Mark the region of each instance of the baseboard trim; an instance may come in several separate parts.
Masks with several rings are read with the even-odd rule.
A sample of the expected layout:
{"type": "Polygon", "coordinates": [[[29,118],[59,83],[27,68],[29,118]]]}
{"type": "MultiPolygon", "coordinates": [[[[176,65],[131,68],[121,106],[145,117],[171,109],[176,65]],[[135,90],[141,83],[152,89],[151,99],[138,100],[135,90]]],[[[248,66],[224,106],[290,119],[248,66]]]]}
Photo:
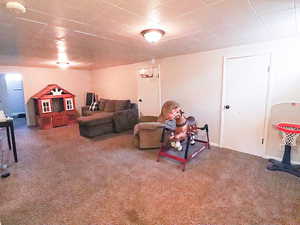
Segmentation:
{"type": "MultiPolygon", "coordinates": [[[[283,159],[278,157],[266,155],[256,155],[248,153],[244,153],[247,154],[248,154],[260,157],[266,159],[274,159],[280,161],[283,159]]],[[[212,146],[221,148],[220,145],[213,142],[210,142],[211,147],[212,146]]],[[[291,160],[291,163],[294,164],[299,164],[300,166],[300,161],[297,161],[291,160]]],[[[234,151],[236,150],[231,150],[234,151]]],[[[237,152],[239,152],[238,150],[237,152]]]]}
{"type": "MultiPolygon", "coordinates": [[[[266,156],[268,155],[262,157],[265,159],[274,159],[280,161],[283,159],[278,157],[272,156],[266,156]]],[[[300,164],[300,161],[297,161],[291,160],[291,163],[294,164],[300,164]]]]}
{"type": "Polygon", "coordinates": [[[213,143],[215,142],[210,142],[210,145],[216,147],[220,147],[219,144],[213,143]]]}
{"type": "MultiPolygon", "coordinates": [[[[267,155],[263,156],[265,155],[256,155],[248,153],[244,153],[247,154],[248,154],[260,157],[266,159],[274,159],[280,161],[283,159],[281,158],[267,155]]],[[[220,145],[213,142],[210,142],[211,147],[212,146],[221,148],[220,145]]],[[[291,163],[294,164],[299,164],[300,166],[300,161],[297,161],[291,160],[291,163]]],[[[233,151],[235,151],[234,149],[233,151]]]]}

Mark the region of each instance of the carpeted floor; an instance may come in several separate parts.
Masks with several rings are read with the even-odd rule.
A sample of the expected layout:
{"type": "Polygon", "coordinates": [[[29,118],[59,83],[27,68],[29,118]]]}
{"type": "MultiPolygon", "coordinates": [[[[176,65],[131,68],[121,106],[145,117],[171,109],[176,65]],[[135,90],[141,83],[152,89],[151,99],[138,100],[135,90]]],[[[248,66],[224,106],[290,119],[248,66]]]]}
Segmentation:
{"type": "MultiPolygon", "coordinates": [[[[267,161],[257,157],[228,150],[214,148],[205,152],[187,166],[186,172],[181,171],[179,165],[169,160],[162,159],[159,163],[155,162],[157,151],[139,151],[132,146],[132,136],[129,132],[118,135],[110,135],[91,140],[79,136],[77,126],[62,127],[49,130],[39,130],[18,124],[16,130],[17,143],[20,162],[10,167],[11,177],[0,180],[0,220],[3,225],[75,225],[126,224],[146,225],[205,224],[300,224],[300,179],[291,175],[279,172],[271,172],[266,170],[267,161]]],[[[0,130],[1,135],[5,130],[0,130]]]]}

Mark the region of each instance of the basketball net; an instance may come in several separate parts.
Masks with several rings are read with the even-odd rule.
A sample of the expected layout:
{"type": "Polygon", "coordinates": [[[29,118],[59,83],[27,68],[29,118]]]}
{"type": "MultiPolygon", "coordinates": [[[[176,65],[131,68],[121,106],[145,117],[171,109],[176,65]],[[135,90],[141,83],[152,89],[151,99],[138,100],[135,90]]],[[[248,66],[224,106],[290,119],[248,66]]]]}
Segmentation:
{"type": "MultiPolygon", "coordinates": [[[[296,146],[296,141],[298,137],[300,134],[300,133],[292,133],[281,131],[282,137],[283,137],[282,139],[282,143],[283,145],[296,146]]],[[[298,128],[287,126],[285,126],[281,127],[287,130],[296,131],[300,131],[300,128],[298,128]]]]}

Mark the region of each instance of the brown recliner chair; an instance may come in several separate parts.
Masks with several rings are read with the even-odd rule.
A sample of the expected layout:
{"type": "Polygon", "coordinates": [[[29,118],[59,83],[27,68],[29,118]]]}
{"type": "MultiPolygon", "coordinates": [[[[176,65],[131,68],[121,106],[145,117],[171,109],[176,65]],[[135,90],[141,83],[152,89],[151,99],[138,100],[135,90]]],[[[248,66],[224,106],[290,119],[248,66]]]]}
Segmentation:
{"type": "Polygon", "coordinates": [[[154,116],[144,116],[140,118],[139,122],[135,127],[134,138],[134,142],[135,146],[141,150],[151,149],[155,149],[160,148],[160,144],[163,129],[164,125],[162,123],[158,122],[157,121],[158,117],[154,116]]]}

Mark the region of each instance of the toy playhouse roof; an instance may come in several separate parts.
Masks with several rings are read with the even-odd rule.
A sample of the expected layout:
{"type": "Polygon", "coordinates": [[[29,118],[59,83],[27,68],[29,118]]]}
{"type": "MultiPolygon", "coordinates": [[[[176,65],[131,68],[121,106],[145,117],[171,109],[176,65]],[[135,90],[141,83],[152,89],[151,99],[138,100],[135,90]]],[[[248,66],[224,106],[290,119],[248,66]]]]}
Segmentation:
{"type": "Polygon", "coordinates": [[[54,96],[53,92],[57,91],[58,90],[62,90],[61,95],[70,95],[75,96],[75,95],[68,91],[62,88],[58,85],[54,84],[50,84],[48,85],[44,88],[34,95],[33,94],[32,98],[37,99],[42,98],[46,96],[54,96]]]}

